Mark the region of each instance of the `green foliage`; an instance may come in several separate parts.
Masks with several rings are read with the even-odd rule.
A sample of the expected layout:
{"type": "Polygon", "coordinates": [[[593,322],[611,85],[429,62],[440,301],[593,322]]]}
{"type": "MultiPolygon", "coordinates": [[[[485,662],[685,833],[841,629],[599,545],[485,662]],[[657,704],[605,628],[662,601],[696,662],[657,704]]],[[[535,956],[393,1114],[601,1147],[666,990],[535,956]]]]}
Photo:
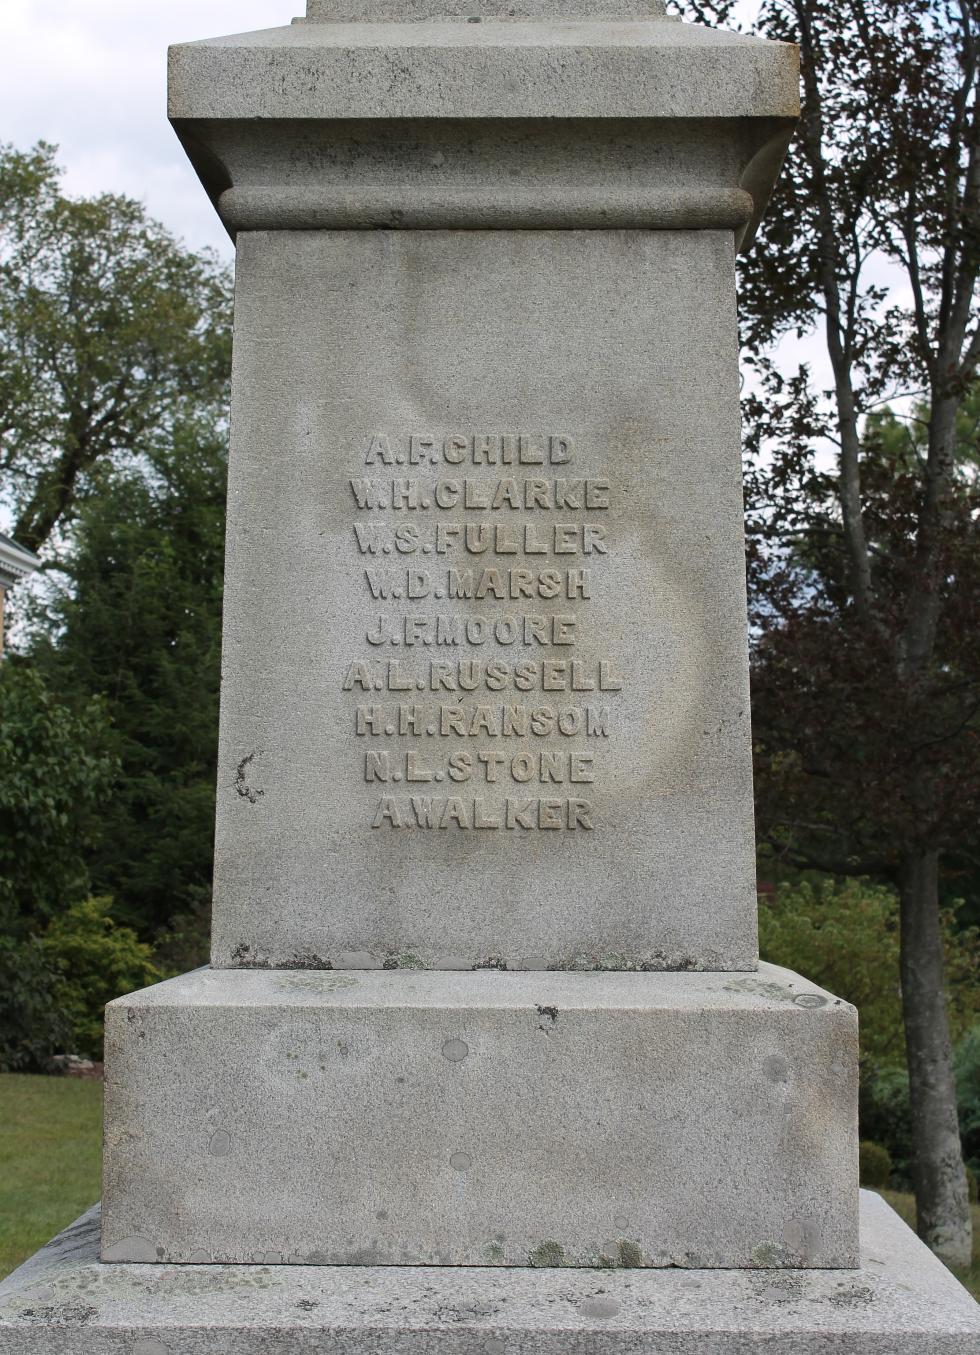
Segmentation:
{"type": "Polygon", "coordinates": [[[0,459],[0,477],[16,517],[14,537],[36,550],[72,521],[79,504],[101,488],[109,472],[172,446],[175,425],[197,418],[203,409],[220,418],[226,405],[230,344],[230,278],[214,257],[189,252],[134,200],[105,194],[89,199],[69,199],[62,194],[54,147],[41,142],[26,154],[0,143],[0,459]]]}
{"type": "MultiPolygon", "coordinates": [[[[760,898],[760,950],[765,959],[803,973],[817,983],[854,1004],[859,1010],[861,1050],[860,1118],[862,1139],[883,1147],[890,1154],[892,1180],[907,1186],[913,1149],[899,976],[898,900],[893,890],[857,878],[842,882],[819,878],[778,886],[773,896],[760,898]]],[[[957,1057],[959,1111],[965,1158],[980,1168],[980,991],[976,982],[980,961],[976,928],[957,928],[955,911],[950,909],[944,915],[950,1020],[954,1040],[959,1042],[957,1057]]]]}
{"type": "Polygon", "coordinates": [[[223,440],[205,424],[177,428],[173,446],[155,456],[145,472],[118,473],[80,512],[74,544],[65,561],[64,585],[51,596],[35,634],[32,657],[40,668],[81,703],[98,692],[112,721],[112,746],[122,773],[102,806],[104,832],[87,857],[95,891],[112,895],[117,916],[149,939],[177,914],[197,914],[210,897],[217,740],[226,463],[223,440]]]}
{"type": "Polygon", "coordinates": [[[962,903],[958,900],[954,906],[943,910],[942,917],[945,945],[945,972],[950,1031],[953,1042],[958,1045],[970,1038],[980,1020],[980,927],[962,925],[962,903]]]}
{"type": "Polygon", "coordinates": [[[850,601],[849,561],[832,474],[812,472],[803,446],[784,447],[781,478],[770,477],[769,463],[750,472],[754,527],[750,531],[750,583],[753,614],[753,710],[760,837],[783,859],[834,872],[897,880],[908,851],[937,849],[955,866],[957,854],[972,856],[980,801],[980,763],[977,758],[980,600],[980,553],[976,546],[980,490],[975,471],[977,433],[968,431],[980,408],[980,385],[960,407],[957,429],[967,440],[955,446],[956,473],[946,495],[938,589],[942,618],[927,670],[911,682],[898,660],[906,645],[902,632],[910,595],[917,588],[918,548],[914,523],[926,490],[923,472],[927,450],[920,431],[930,425],[930,409],[918,404],[902,423],[888,409],[866,419],[861,436],[863,522],[873,544],[876,585],[882,616],[871,626],[850,601]]]}
{"type": "MultiPolygon", "coordinates": [[[[957,1049],[955,1065],[961,1134],[964,1148],[964,1157],[974,1172],[980,1174],[980,1022],[970,1030],[957,1049]]],[[[976,1176],[972,1188],[976,1191],[976,1176]]]]}
{"type": "MultiPolygon", "coordinates": [[[[803,112],[754,248],[740,255],[740,324],[749,376],[743,408],[747,456],[746,499],[758,836],[783,863],[900,886],[903,906],[902,993],[915,1118],[921,1233],[947,1261],[964,1261],[969,1221],[960,1173],[947,1160],[956,1109],[942,992],[941,870],[975,859],[980,815],[980,567],[976,421],[965,408],[976,396],[980,353],[975,302],[980,281],[980,194],[976,193],[978,105],[976,7],[947,0],[851,0],[760,0],[751,21],[758,35],[799,45],[803,112]],[[820,336],[832,376],[788,363],[781,338],[820,336]]],[[[700,17],[737,21],[734,0],[688,0],[700,17]]]]}
{"type": "MultiPolygon", "coordinates": [[[[894,1179],[901,1184],[907,1184],[911,1176],[912,1135],[907,1074],[902,1068],[893,1067],[881,1069],[865,1069],[860,1088],[860,1120],[862,1136],[886,1146],[891,1155],[894,1179]]],[[[971,1199],[975,1200],[977,1185],[976,1175],[980,1170],[980,1022],[962,1038],[956,1052],[957,1101],[964,1157],[971,1170],[970,1183],[971,1199]]]]}
{"type": "Polygon", "coordinates": [[[887,1068],[866,1072],[861,1081],[859,1113],[861,1137],[886,1146],[891,1156],[893,1178],[897,1184],[907,1188],[911,1178],[912,1134],[908,1076],[904,1069],[887,1068]]]}
{"type": "Polygon", "coordinates": [[[861,1185],[865,1187],[889,1187],[892,1169],[891,1155],[886,1148],[870,1140],[861,1140],[859,1147],[859,1175],[861,1185]]]}
{"type": "Polygon", "coordinates": [[[210,953],[210,938],[211,908],[210,891],[202,891],[200,905],[196,911],[176,914],[165,928],[158,933],[154,941],[154,961],[166,978],[174,977],[208,964],[210,953]]]}
{"type": "Polygon", "coordinates": [[[839,883],[829,880],[779,886],[774,896],[760,898],[760,949],[764,959],[793,969],[855,1005],[860,1012],[862,1057],[875,1064],[902,1063],[903,1053],[897,901],[892,890],[859,879],[839,883]]]}
{"type": "MultiPolygon", "coordinates": [[[[876,1068],[904,1066],[905,1054],[899,969],[899,904],[894,890],[860,879],[837,881],[828,878],[778,886],[774,896],[760,898],[760,951],[766,960],[798,971],[858,1007],[861,1025],[861,1048],[866,1077],[876,1068]]],[[[980,1016],[980,995],[975,977],[980,970],[980,941],[976,928],[958,928],[954,909],[944,912],[947,980],[953,1042],[965,1036],[980,1016]]]]}
{"type": "Polygon", "coordinates": [[[115,915],[149,940],[179,916],[206,915],[210,889],[217,723],[231,315],[231,276],[213,257],[188,251],[134,201],[106,195],[80,201],[63,195],[53,147],[42,144],[25,153],[0,144],[0,495],[16,517],[14,535],[26,545],[45,546],[45,585],[33,601],[20,590],[27,653],[37,677],[23,679],[15,719],[8,719],[0,692],[0,762],[20,759],[0,793],[0,931],[9,930],[10,899],[37,926],[91,892],[113,896],[115,915]],[[93,789],[97,759],[116,762],[119,775],[93,789]],[[98,723],[99,753],[91,752],[98,723]]]}
{"type": "Polygon", "coordinates": [[[52,1055],[66,1050],[70,1043],[70,1027],[63,1008],[63,989],[60,976],[35,938],[18,939],[0,934],[0,1072],[45,1069],[52,1055]]]}
{"type": "Polygon", "coordinates": [[[157,983],[161,976],[154,964],[151,950],[130,928],[116,925],[110,915],[111,899],[91,898],[73,906],[50,924],[40,943],[51,967],[61,975],[64,1007],[72,1031],[71,1052],[95,1059],[102,1058],[103,1014],[106,1003],[123,994],[157,983]]]}
{"type": "Polygon", "coordinates": [[[46,681],[33,667],[10,660],[0,666],[0,929],[11,936],[23,931],[23,920],[50,918],[68,903],[83,897],[88,886],[86,858],[98,835],[100,812],[113,780],[115,764],[107,748],[109,733],[101,702],[88,695],[72,706],[62,701],[57,684],[46,681]]]}

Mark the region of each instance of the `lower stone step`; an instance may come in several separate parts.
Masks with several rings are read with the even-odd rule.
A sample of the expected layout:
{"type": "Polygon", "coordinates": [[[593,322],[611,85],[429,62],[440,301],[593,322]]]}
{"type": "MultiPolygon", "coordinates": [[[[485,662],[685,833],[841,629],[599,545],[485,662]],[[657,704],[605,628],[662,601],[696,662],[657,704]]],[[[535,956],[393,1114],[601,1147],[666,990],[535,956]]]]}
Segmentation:
{"type": "Polygon", "coordinates": [[[98,1260],[98,1210],[85,1216],[0,1285],[0,1350],[5,1355],[303,1355],[612,1355],[865,1355],[976,1355],[980,1350],[980,1307],[878,1196],[862,1193],[860,1270],[713,1271],[360,1267],[104,1265],[98,1260]]]}
{"type": "Polygon", "coordinates": [[[107,1012],[104,1259],[111,1262],[626,1267],[848,1267],[857,1265],[857,1027],[854,1009],[790,972],[763,965],[757,973],[474,973],[202,970],[112,1003],[107,1012]]]}

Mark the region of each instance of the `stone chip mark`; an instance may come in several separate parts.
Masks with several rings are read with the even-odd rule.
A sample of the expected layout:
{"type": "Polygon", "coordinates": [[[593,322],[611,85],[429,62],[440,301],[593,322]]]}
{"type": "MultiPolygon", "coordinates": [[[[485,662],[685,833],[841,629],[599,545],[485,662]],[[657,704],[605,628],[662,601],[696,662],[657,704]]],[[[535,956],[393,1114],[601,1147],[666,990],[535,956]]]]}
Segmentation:
{"type": "Polygon", "coordinates": [[[220,1130],[213,1134],[209,1144],[209,1154],[213,1157],[224,1157],[230,1155],[232,1144],[231,1136],[226,1131],[220,1130]]]}
{"type": "Polygon", "coordinates": [[[618,1315],[622,1306],[618,1299],[600,1294],[581,1301],[578,1305],[578,1312],[583,1317],[595,1320],[608,1320],[618,1315]]]}
{"type": "Polygon", "coordinates": [[[138,1236],[130,1236],[110,1245],[104,1250],[102,1258],[104,1262],[128,1262],[149,1263],[159,1261],[158,1250],[154,1243],[146,1238],[138,1236]]]}
{"type": "Polygon", "coordinates": [[[235,788],[238,795],[253,805],[257,805],[260,798],[264,797],[265,790],[252,787],[249,783],[250,768],[259,754],[258,751],[253,751],[241,760],[236,769],[235,788]]]}

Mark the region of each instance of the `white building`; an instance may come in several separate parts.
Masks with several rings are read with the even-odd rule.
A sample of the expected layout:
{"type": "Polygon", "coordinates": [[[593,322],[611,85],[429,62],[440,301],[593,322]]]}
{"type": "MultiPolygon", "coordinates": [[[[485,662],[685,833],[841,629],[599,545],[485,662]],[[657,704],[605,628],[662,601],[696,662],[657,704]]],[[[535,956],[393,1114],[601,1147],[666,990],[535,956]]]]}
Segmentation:
{"type": "Polygon", "coordinates": [[[0,532],[0,656],[3,651],[4,623],[4,608],[7,591],[16,583],[34,573],[41,563],[39,557],[0,532]]]}

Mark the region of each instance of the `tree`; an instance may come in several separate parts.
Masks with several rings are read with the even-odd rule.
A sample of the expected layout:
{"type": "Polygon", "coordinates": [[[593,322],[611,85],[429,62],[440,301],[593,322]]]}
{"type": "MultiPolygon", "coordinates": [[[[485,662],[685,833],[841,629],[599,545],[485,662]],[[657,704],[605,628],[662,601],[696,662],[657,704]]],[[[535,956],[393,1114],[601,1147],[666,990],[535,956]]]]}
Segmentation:
{"type": "Polygon", "coordinates": [[[108,195],[74,201],[61,194],[54,147],[41,143],[27,154],[0,144],[0,480],[15,517],[14,537],[22,544],[37,551],[72,521],[81,502],[101,485],[109,471],[169,445],[176,423],[199,415],[202,408],[225,409],[230,338],[230,287],[226,270],[211,257],[187,251],[134,200],[108,195]]]}
{"type": "MultiPolygon", "coordinates": [[[[28,604],[27,651],[39,675],[77,713],[97,699],[109,722],[107,741],[121,771],[100,802],[101,834],[79,839],[87,883],[113,898],[117,914],[147,937],[182,913],[181,935],[197,936],[210,891],[224,516],[225,444],[230,367],[231,293],[228,271],[212,257],[189,252],[130,199],[106,195],[77,201],[62,195],[53,148],[42,143],[26,154],[0,145],[0,482],[20,542],[44,550],[46,585],[37,604],[28,604]]],[[[77,902],[78,889],[53,904],[54,908],[77,902]]]]}
{"type": "MultiPolygon", "coordinates": [[[[975,839],[978,800],[977,716],[980,688],[976,441],[963,441],[963,411],[974,390],[980,344],[976,307],[980,244],[978,0],[762,0],[755,32],[801,45],[804,106],[800,126],[756,246],[742,266],[742,335],[756,382],[745,407],[750,470],[748,492],[760,831],[776,849],[801,865],[894,881],[900,892],[903,1019],[912,1106],[915,1186],[920,1233],[945,1260],[966,1265],[970,1255],[970,1216],[957,1120],[940,927],[940,866],[943,854],[975,839]],[[792,331],[821,333],[832,370],[832,389],[820,392],[806,367],[786,374],[773,345],[792,331]],[[919,399],[907,420],[872,418],[884,405],[919,399]]],[[[733,6],[724,2],[696,4],[698,16],[725,23],[733,6]]]]}
{"type": "Polygon", "coordinates": [[[62,700],[54,687],[29,666],[11,658],[0,667],[0,931],[13,940],[25,934],[31,922],[43,922],[70,904],[84,898],[89,885],[87,857],[100,832],[100,813],[117,769],[109,748],[110,736],[103,706],[92,697],[74,708],[62,700]]]}
{"type": "Polygon", "coordinates": [[[113,915],[148,939],[178,916],[205,913],[210,897],[219,690],[226,463],[223,429],[205,419],[174,427],[171,444],[150,450],[141,469],[129,468],[105,477],[101,490],[81,507],[57,588],[47,600],[45,616],[35,618],[30,655],[39,670],[82,705],[97,693],[111,722],[110,742],[121,772],[100,806],[103,832],[86,856],[93,889],[114,899],[113,915]]]}
{"type": "Polygon", "coordinates": [[[45,1070],[54,1054],[65,1052],[70,1043],[71,1027],[63,1008],[63,982],[35,936],[16,937],[0,932],[0,1072],[45,1070]]]}

